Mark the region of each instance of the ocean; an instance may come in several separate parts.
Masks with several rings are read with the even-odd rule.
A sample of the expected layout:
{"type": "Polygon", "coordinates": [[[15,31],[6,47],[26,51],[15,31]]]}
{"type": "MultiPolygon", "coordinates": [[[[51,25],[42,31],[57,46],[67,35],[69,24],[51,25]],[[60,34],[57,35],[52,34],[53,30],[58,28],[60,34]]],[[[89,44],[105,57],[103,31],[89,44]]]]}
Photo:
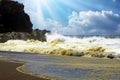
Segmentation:
{"type": "Polygon", "coordinates": [[[51,54],[60,55],[77,56],[83,56],[90,57],[94,54],[100,55],[107,56],[110,54],[111,54],[118,58],[119,56],[120,58],[120,36],[65,36],[60,34],[54,33],[55,34],[50,33],[52,34],[46,34],[46,38],[47,40],[46,42],[42,42],[37,40],[26,40],[28,41],[20,40],[10,40],[4,43],[0,43],[0,50],[5,51],[10,51],[27,52],[43,54],[51,54]]]}
{"type": "Polygon", "coordinates": [[[98,79],[107,80],[119,80],[120,78],[120,63],[119,65],[120,59],[112,59],[114,60],[103,58],[95,58],[91,57],[93,53],[94,54],[106,55],[104,56],[106,56],[110,54],[115,55],[116,58],[119,58],[120,54],[120,37],[118,36],[114,37],[98,36],[65,36],[58,34],[46,34],[46,38],[47,40],[46,42],[42,42],[37,40],[26,40],[28,41],[20,40],[10,40],[4,43],[0,43],[0,50],[3,51],[3,52],[0,52],[0,60],[5,60],[15,62],[21,62],[25,63],[25,66],[20,67],[20,71],[21,70],[25,73],[30,74],[41,77],[53,78],[57,80],[81,80],[79,79],[86,80],[94,80],[98,79]],[[75,56],[85,56],[83,57],[73,57],[75,56]],[[67,56],[61,56],[63,55],[69,55],[67,56]],[[14,52],[9,52],[10,51],[16,51],[14,52]],[[24,53],[26,52],[31,52],[29,53],[24,53]],[[4,52],[5,51],[9,51],[8,52],[4,52]],[[18,53],[21,52],[23,53],[18,53]],[[36,53],[38,54],[33,54],[36,53]]]}

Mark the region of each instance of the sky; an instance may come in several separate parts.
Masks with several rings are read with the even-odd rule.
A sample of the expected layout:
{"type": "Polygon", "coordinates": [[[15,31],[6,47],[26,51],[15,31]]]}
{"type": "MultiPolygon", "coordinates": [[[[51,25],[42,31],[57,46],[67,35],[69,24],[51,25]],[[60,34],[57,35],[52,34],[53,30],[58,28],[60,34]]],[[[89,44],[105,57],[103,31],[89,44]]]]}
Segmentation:
{"type": "Polygon", "coordinates": [[[56,32],[60,34],[67,35],[120,35],[120,0],[16,0],[25,5],[25,12],[29,15],[31,20],[33,24],[33,28],[35,29],[38,28],[42,30],[45,29],[53,31],[51,32],[56,32]]]}

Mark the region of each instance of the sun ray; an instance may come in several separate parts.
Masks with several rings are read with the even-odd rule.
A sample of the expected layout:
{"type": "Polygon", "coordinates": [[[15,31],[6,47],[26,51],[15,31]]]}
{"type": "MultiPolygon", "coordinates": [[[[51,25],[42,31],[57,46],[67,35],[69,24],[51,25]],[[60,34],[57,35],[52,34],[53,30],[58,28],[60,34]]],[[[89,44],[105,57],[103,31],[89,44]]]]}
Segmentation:
{"type": "Polygon", "coordinates": [[[44,22],[44,18],[41,5],[40,6],[41,1],[39,0],[35,0],[35,1],[37,12],[36,12],[38,19],[42,22],[40,23],[44,22]]]}
{"type": "Polygon", "coordinates": [[[42,7],[44,7],[41,9],[46,8],[47,10],[47,11],[52,18],[56,18],[56,14],[52,11],[51,5],[49,5],[49,3],[45,1],[44,0],[43,5],[42,7]]]}
{"type": "Polygon", "coordinates": [[[69,7],[70,8],[79,9],[79,6],[81,5],[74,4],[74,2],[73,1],[61,0],[60,2],[65,5],[69,7]]]}

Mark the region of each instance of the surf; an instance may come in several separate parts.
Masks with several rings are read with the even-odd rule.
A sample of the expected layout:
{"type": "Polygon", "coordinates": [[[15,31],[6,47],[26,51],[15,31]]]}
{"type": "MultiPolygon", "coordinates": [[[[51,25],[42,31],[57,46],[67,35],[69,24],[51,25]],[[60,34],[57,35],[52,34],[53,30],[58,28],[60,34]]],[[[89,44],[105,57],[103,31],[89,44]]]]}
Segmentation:
{"type": "Polygon", "coordinates": [[[77,56],[82,56],[91,57],[91,56],[98,57],[96,56],[101,57],[105,57],[109,55],[109,54],[116,55],[114,56],[119,57],[120,53],[120,38],[118,37],[113,38],[109,37],[99,36],[93,36],[85,37],[87,36],[82,37],[74,36],[70,37],[72,36],[66,36],[56,33],[47,33],[46,36],[47,41],[46,42],[42,42],[37,40],[25,40],[27,41],[21,40],[8,40],[8,41],[4,43],[0,43],[0,50],[5,51],[10,51],[27,52],[43,54],[49,54],[60,55],[77,56]]]}

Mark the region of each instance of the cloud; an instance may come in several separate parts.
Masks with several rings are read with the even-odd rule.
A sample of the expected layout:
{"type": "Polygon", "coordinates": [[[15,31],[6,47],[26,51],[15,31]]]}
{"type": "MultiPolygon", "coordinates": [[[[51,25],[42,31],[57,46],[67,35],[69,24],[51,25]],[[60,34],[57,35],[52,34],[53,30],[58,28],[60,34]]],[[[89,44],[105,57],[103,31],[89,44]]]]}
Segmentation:
{"type": "MultiPolygon", "coordinates": [[[[41,9],[36,10],[36,7],[39,7],[34,3],[33,2],[35,1],[33,1],[27,2],[23,0],[24,1],[20,0],[19,1],[24,3],[26,12],[30,15],[31,21],[32,21],[34,26],[33,28],[46,29],[53,31],[57,31],[59,33],[66,35],[100,35],[98,34],[103,35],[112,35],[110,34],[116,35],[120,34],[120,15],[115,13],[111,11],[82,11],[78,12],[74,11],[68,16],[68,20],[66,25],[64,25],[64,16],[63,18],[63,22],[56,21],[55,19],[46,19],[44,15],[42,13],[41,9]],[[32,2],[34,4],[30,5],[32,2]],[[28,4],[29,4],[29,6],[27,6],[28,4]],[[33,8],[28,8],[31,7],[33,8]]],[[[115,2],[118,0],[113,0],[111,1],[115,2]]],[[[66,21],[65,22],[66,24],[66,21]]]]}
{"type": "Polygon", "coordinates": [[[77,28],[77,30],[81,30],[81,29],[86,32],[83,33],[88,34],[95,34],[93,33],[98,34],[111,34],[111,32],[115,32],[117,28],[118,24],[119,26],[120,16],[117,14],[115,14],[111,11],[100,11],[102,12],[94,11],[96,12],[92,11],[88,11],[86,12],[82,12],[76,13],[78,12],[73,12],[72,15],[69,16],[69,26],[71,26],[75,28],[77,28]]]}
{"type": "Polygon", "coordinates": [[[116,35],[120,34],[120,15],[116,14],[111,11],[85,11],[77,12],[73,11],[68,17],[68,21],[67,25],[63,25],[61,22],[51,19],[46,19],[45,21],[45,18],[42,22],[38,20],[40,19],[39,18],[37,15],[36,19],[33,14],[32,14],[34,18],[32,18],[34,22],[33,24],[38,28],[42,29],[46,29],[57,32],[61,34],[68,35],[116,35]]]}
{"type": "Polygon", "coordinates": [[[114,2],[116,2],[116,0],[111,0],[114,2]]]}
{"type": "Polygon", "coordinates": [[[67,35],[96,35],[94,34],[99,35],[116,35],[120,34],[120,15],[116,14],[111,11],[99,11],[101,12],[97,11],[82,11],[78,13],[78,12],[73,11],[71,15],[70,14],[67,26],[63,26],[61,23],[50,19],[46,21],[47,23],[46,28],[49,28],[51,30],[56,30],[60,33],[67,35]]]}

